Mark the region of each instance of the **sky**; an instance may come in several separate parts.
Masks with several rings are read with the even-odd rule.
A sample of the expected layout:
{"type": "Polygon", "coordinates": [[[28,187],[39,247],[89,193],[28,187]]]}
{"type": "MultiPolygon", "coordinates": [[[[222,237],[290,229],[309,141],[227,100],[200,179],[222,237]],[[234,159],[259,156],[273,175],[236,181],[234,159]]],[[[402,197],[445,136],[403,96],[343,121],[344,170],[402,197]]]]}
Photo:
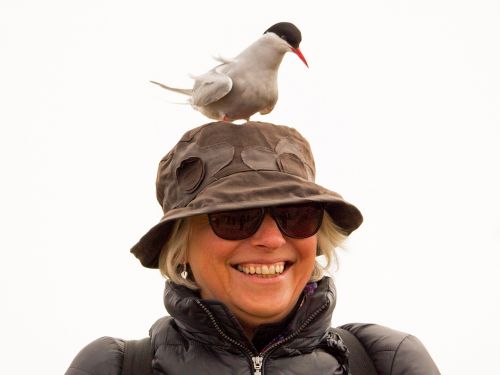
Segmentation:
{"type": "Polygon", "coordinates": [[[294,54],[286,54],[279,73],[279,102],[272,113],[251,119],[295,127],[308,139],[315,155],[318,183],[343,195],[363,212],[364,222],[339,253],[339,268],[331,270],[339,293],[332,325],[354,322],[378,323],[416,335],[426,346],[443,374],[490,373],[497,365],[500,306],[500,206],[498,168],[500,157],[500,5],[496,0],[346,1],[182,1],[0,1],[0,137],[2,260],[0,265],[2,374],[63,373],[79,350],[97,337],[112,336],[128,339],[145,338],[151,325],[166,313],[163,304],[164,281],[156,270],[143,269],[128,249],[163,216],[154,193],[157,164],[187,130],[210,121],[187,105],[177,104],[186,98],[151,85],[150,79],[181,87],[191,87],[190,74],[201,74],[215,65],[214,56],[234,57],[276,22],[291,21],[301,29],[303,38],[301,49],[309,64],[308,70],[294,54]]]}

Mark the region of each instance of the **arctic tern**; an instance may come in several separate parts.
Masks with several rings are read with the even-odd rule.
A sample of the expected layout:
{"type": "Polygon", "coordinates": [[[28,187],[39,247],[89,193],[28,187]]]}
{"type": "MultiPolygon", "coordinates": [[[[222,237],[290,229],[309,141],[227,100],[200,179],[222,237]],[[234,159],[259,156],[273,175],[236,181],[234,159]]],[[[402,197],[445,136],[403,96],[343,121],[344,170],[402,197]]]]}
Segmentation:
{"type": "Polygon", "coordinates": [[[209,118],[220,121],[249,120],[252,115],[258,112],[264,115],[272,111],[278,99],[278,90],[277,79],[278,69],[286,52],[293,52],[308,66],[307,62],[299,48],[301,40],[301,32],[296,26],[288,22],[280,22],[267,29],[262,36],[233,59],[217,59],[222,63],[204,74],[193,77],[195,81],[192,89],[174,88],[158,82],[150,81],[163,88],[189,96],[189,103],[197,110],[209,118]]]}

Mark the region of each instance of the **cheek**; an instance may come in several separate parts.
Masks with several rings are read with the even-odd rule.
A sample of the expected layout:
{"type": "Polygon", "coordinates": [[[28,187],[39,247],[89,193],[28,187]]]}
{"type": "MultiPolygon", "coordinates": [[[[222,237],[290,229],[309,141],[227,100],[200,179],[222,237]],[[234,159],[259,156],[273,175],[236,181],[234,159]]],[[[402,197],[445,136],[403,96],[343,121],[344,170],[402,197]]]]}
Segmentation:
{"type": "Polygon", "coordinates": [[[300,256],[302,258],[306,261],[313,262],[315,261],[317,250],[317,236],[313,236],[308,238],[300,240],[295,240],[299,242],[295,244],[296,249],[300,256]]]}
{"type": "Polygon", "coordinates": [[[317,241],[315,237],[305,239],[301,241],[305,241],[297,248],[297,251],[301,260],[300,272],[303,276],[306,282],[310,279],[316,262],[317,246],[317,241]]]}
{"type": "Polygon", "coordinates": [[[196,281],[202,289],[207,286],[218,283],[224,276],[227,271],[227,260],[232,250],[228,244],[214,235],[213,235],[211,229],[206,231],[204,230],[198,231],[191,239],[188,249],[188,261],[196,281]]]}
{"type": "Polygon", "coordinates": [[[218,249],[203,247],[205,248],[199,248],[193,252],[192,256],[188,258],[191,262],[191,268],[195,282],[197,283],[200,289],[200,294],[202,298],[209,299],[213,299],[223,301],[225,296],[230,288],[230,270],[223,253],[218,249]]]}

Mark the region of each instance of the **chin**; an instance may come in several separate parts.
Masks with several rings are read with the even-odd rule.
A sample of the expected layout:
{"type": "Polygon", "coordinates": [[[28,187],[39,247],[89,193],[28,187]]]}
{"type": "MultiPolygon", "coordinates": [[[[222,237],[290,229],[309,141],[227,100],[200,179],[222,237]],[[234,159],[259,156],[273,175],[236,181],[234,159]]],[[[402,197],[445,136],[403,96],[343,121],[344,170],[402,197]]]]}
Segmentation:
{"type": "Polygon", "coordinates": [[[260,324],[273,323],[281,320],[288,315],[295,305],[296,301],[291,299],[282,299],[283,295],[260,299],[257,303],[256,301],[251,301],[241,303],[237,306],[237,310],[241,311],[242,315],[246,315],[254,317],[257,319],[261,320],[260,324]]]}

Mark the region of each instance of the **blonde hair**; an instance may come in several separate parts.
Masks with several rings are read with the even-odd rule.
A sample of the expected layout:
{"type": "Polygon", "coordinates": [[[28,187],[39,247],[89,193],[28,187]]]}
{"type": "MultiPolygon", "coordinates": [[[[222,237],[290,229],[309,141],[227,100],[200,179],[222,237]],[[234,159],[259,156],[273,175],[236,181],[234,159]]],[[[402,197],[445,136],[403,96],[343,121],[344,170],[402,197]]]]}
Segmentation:
{"type": "MultiPolygon", "coordinates": [[[[187,259],[187,251],[191,234],[191,223],[192,217],[180,219],[175,221],[171,230],[168,241],[163,246],[159,258],[159,268],[162,275],[177,284],[183,285],[191,289],[200,289],[190,274],[186,279],[182,278],[180,274],[187,259]]],[[[317,256],[324,256],[326,263],[324,267],[316,260],[311,276],[310,281],[317,281],[321,279],[326,271],[332,264],[336,266],[337,264],[336,248],[340,247],[347,237],[343,230],[333,222],[329,215],[325,212],[323,218],[322,224],[317,234],[317,256]]]]}

